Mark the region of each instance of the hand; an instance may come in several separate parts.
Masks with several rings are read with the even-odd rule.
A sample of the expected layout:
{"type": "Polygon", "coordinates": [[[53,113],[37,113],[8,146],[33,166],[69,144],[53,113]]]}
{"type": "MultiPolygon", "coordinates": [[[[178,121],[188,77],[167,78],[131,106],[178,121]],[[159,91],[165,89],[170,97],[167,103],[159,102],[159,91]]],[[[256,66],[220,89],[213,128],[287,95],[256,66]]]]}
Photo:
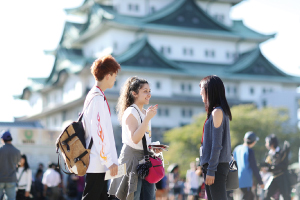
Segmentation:
{"type": "Polygon", "coordinates": [[[154,148],[153,151],[157,154],[162,152],[163,150],[159,148],[154,148]]]}
{"type": "Polygon", "coordinates": [[[118,170],[118,166],[115,164],[111,165],[109,168],[111,177],[112,176],[118,175],[117,174],[118,170]]]}
{"type": "Polygon", "coordinates": [[[29,197],[30,193],[31,192],[26,191],[25,193],[25,197],[29,197]]]}
{"type": "Polygon", "coordinates": [[[156,104],[155,106],[151,106],[147,109],[146,113],[146,117],[150,120],[151,119],[156,115],[157,111],[157,109],[158,105],[156,104]]]}
{"type": "Polygon", "coordinates": [[[215,178],[215,176],[212,176],[206,175],[206,179],[205,184],[210,186],[210,185],[214,184],[215,178]]]}
{"type": "Polygon", "coordinates": [[[263,189],[264,189],[264,184],[260,185],[260,188],[263,189]]]}

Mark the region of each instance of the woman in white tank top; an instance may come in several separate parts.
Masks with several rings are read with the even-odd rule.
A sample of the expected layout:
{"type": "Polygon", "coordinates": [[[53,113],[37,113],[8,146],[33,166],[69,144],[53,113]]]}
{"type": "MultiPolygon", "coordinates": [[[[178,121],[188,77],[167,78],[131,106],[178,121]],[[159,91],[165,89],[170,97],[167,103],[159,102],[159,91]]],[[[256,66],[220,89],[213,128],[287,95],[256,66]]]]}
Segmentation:
{"type": "Polygon", "coordinates": [[[151,184],[145,180],[138,177],[136,169],[139,162],[144,157],[143,150],[142,139],[145,134],[147,145],[151,144],[151,119],[156,115],[157,109],[157,105],[151,106],[146,110],[142,108],[148,104],[151,97],[151,90],[147,81],[136,77],[130,77],[121,90],[121,94],[118,100],[117,110],[121,124],[122,122],[122,141],[123,145],[119,159],[119,164],[126,163],[127,171],[127,175],[113,180],[108,193],[111,195],[115,195],[119,200],[128,199],[132,199],[137,200],[141,199],[146,200],[151,200],[155,199],[155,184],[151,184]]]}

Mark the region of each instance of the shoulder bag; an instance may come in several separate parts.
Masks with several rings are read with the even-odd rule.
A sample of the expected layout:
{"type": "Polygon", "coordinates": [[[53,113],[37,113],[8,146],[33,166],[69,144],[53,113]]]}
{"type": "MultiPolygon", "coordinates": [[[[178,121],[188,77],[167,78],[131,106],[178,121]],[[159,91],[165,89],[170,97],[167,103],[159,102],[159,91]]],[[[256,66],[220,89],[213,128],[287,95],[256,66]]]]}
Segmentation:
{"type": "MultiPolygon", "coordinates": [[[[145,179],[147,182],[152,183],[156,183],[158,182],[164,177],[165,173],[165,172],[162,161],[159,157],[153,155],[149,155],[149,153],[147,149],[146,139],[145,134],[142,139],[144,155],[144,158],[145,162],[137,166],[137,171],[138,175],[141,179],[145,179]]],[[[140,117],[140,118],[142,124],[142,119],[140,114],[138,110],[134,107],[137,111],[140,117]]]]}
{"type": "Polygon", "coordinates": [[[236,162],[232,154],[232,158],[230,162],[229,163],[229,172],[227,176],[226,185],[226,189],[227,191],[232,190],[239,188],[239,184],[238,171],[238,167],[236,162]]]}

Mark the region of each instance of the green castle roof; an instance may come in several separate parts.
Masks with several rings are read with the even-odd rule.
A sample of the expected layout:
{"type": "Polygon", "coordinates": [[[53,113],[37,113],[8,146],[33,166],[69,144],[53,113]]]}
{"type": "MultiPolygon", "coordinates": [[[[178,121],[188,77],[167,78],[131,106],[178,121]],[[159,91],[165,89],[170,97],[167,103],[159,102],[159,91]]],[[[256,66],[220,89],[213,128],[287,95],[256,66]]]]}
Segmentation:
{"type": "MultiPolygon", "coordinates": [[[[133,17],[121,15],[114,10],[111,6],[105,6],[98,4],[94,4],[90,9],[87,22],[83,26],[78,41],[88,39],[91,35],[91,31],[97,29],[106,29],[110,27],[114,27],[116,28],[123,27],[128,29],[144,31],[145,32],[163,32],[173,34],[193,35],[197,37],[204,36],[202,37],[221,38],[230,38],[235,40],[240,39],[247,41],[263,42],[275,36],[275,34],[267,35],[258,33],[246,27],[242,21],[233,21],[233,26],[227,26],[214,19],[204,11],[192,0],[177,0],[165,9],[163,9],[149,16],[143,17],[133,17]]],[[[97,30],[93,32],[97,35],[97,30]]]]}
{"type": "MultiPolygon", "coordinates": [[[[119,56],[115,56],[116,60],[121,64],[122,71],[133,72],[137,72],[167,75],[177,77],[198,78],[213,74],[217,75],[227,80],[242,80],[286,83],[295,84],[300,84],[300,77],[292,76],[281,71],[264,57],[259,48],[253,50],[240,55],[236,61],[232,64],[214,64],[195,62],[173,61],[168,59],[154,49],[148,41],[146,36],[144,36],[129,47],[129,49],[119,56]]],[[[32,84],[24,89],[22,94],[19,98],[23,99],[25,91],[36,91],[41,89],[46,86],[50,87],[58,82],[62,73],[69,73],[73,74],[81,72],[83,68],[89,66],[97,58],[88,58],[84,57],[80,49],[67,49],[60,46],[56,52],[56,59],[51,73],[48,78],[32,79],[32,84]]]]}

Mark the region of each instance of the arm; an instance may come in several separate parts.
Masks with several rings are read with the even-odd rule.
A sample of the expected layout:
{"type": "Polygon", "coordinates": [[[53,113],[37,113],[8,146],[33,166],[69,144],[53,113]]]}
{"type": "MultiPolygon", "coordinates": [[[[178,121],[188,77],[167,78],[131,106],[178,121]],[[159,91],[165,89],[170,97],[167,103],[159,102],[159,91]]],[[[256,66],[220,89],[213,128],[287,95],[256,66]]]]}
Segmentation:
{"type": "Polygon", "coordinates": [[[212,148],[211,152],[210,159],[208,162],[208,164],[207,175],[211,176],[215,176],[215,171],[217,171],[217,166],[219,163],[219,158],[220,152],[222,149],[223,148],[222,143],[223,126],[221,126],[223,119],[223,114],[222,110],[218,109],[215,109],[212,113],[213,120],[212,135],[212,148]]]}
{"type": "Polygon", "coordinates": [[[29,169],[28,168],[26,174],[27,172],[27,181],[26,192],[30,192],[32,181],[32,171],[29,169]]]}
{"type": "Polygon", "coordinates": [[[144,135],[148,128],[148,125],[151,119],[156,115],[157,105],[153,106],[155,107],[150,106],[147,110],[146,112],[146,116],[140,126],[138,126],[138,122],[136,118],[131,114],[128,116],[125,122],[125,125],[127,129],[131,135],[131,138],[134,143],[137,144],[141,141],[144,135]]]}
{"type": "Polygon", "coordinates": [[[109,116],[105,116],[104,112],[103,112],[105,108],[105,103],[103,96],[95,96],[89,106],[87,112],[87,121],[91,123],[90,125],[91,127],[91,137],[93,138],[94,144],[99,156],[100,156],[101,164],[106,166],[108,168],[114,164],[111,157],[111,153],[110,151],[111,145],[109,141],[109,136],[110,138],[112,133],[108,132],[106,127],[105,120],[109,116]]]}
{"type": "Polygon", "coordinates": [[[262,185],[263,183],[261,177],[259,173],[259,170],[256,164],[256,160],[255,157],[254,152],[253,150],[249,148],[249,163],[255,177],[256,177],[256,181],[257,180],[259,185],[262,185]]]}
{"type": "Polygon", "coordinates": [[[188,169],[186,175],[186,180],[187,188],[190,189],[191,188],[190,179],[190,172],[188,169]]]}

